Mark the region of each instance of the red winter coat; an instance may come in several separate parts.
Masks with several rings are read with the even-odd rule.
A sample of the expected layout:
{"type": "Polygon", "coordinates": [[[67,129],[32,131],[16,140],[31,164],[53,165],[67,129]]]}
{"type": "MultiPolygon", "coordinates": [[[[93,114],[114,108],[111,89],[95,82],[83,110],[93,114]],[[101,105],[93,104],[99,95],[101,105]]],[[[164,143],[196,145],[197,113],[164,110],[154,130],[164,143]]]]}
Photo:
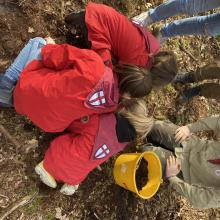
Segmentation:
{"type": "Polygon", "coordinates": [[[99,113],[111,112],[115,110],[117,106],[118,96],[117,81],[113,76],[111,69],[104,66],[102,59],[93,50],[82,50],[66,44],[60,45],[56,45],[48,44],[42,50],[42,60],[40,61],[35,60],[28,65],[21,74],[20,78],[16,86],[14,93],[14,105],[17,112],[27,116],[32,122],[45,131],[50,132],[59,132],[65,130],[75,120],[88,115],[99,113]]]}
{"type": "Polygon", "coordinates": [[[46,153],[43,164],[45,169],[57,180],[71,185],[76,185],[80,183],[85,179],[89,172],[115,154],[123,149],[127,144],[127,142],[121,143],[118,142],[116,131],[116,119],[114,113],[107,113],[109,114],[96,115],[92,115],[87,123],[83,123],[82,120],[74,121],[68,129],[69,133],[61,136],[52,141],[51,145],[46,153]]]}
{"type": "Polygon", "coordinates": [[[125,16],[121,14],[114,9],[105,5],[93,3],[89,2],[86,8],[85,20],[88,31],[88,38],[90,42],[91,40],[93,50],[100,54],[104,61],[111,60],[111,55],[118,61],[122,63],[137,65],[145,67],[151,67],[151,63],[149,55],[155,54],[159,51],[160,47],[159,43],[155,37],[151,33],[145,29],[144,33],[125,16]]]}

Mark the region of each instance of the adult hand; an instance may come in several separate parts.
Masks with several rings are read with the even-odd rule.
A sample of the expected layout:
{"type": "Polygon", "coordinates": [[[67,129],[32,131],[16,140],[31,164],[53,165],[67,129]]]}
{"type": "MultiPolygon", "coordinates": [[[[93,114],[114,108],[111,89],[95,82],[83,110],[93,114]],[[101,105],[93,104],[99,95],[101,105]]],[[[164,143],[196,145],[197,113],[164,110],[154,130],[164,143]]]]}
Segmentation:
{"type": "Polygon", "coordinates": [[[191,133],[188,127],[187,126],[183,126],[179,128],[178,128],[175,133],[175,141],[181,143],[190,137],[191,133]]]}
{"type": "Polygon", "coordinates": [[[167,160],[166,173],[166,177],[169,178],[175,176],[179,173],[181,168],[180,164],[177,159],[176,157],[172,156],[170,156],[167,160]]]}
{"type": "Polygon", "coordinates": [[[54,38],[53,40],[51,37],[46,37],[45,39],[47,44],[55,44],[54,38]]]}

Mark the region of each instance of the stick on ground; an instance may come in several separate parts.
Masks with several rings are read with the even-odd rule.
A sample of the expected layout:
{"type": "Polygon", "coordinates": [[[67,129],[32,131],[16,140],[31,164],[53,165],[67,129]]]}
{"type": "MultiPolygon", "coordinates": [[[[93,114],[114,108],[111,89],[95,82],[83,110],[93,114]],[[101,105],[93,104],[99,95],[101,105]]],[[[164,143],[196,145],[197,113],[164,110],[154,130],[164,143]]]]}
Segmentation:
{"type": "Polygon", "coordinates": [[[198,59],[191,53],[185,48],[182,40],[180,40],[180,42],[179,46],[180,50],[182,50],[184,52],[189,55],[189,57],[195,61],[198,61],[198,59]]]}
{"type": "Polygon", "coordinates": [[[61,0],[61,17],[63,20],[64,16],[64,9],[65,5],[64,0],[61,0]]]}
{"type": "Polygon", "coordinates": [[[6,218],[13,212],[17,209],[32,202],[35,198],[37,196],[38,192],[35,192],[33,195],[24,197],[21,201],[16,204],[8,211],[0,217],[0,220],[4,220],[6,218]]]}
{"type": "Polygon", "coordinates": [[[4,127],[4,126],[0,124],[0,133],[1,133],[11,142],[15,145],[17,149],[21,147],[20,145],[11,135],[4,127]]]}

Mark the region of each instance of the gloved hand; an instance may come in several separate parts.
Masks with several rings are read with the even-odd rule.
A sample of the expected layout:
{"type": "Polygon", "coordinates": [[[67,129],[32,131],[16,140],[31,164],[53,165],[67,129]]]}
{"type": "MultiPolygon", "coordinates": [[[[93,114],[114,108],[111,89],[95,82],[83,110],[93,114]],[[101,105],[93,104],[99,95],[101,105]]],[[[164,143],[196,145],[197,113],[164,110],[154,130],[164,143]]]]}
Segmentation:
{"type": "Polygon", "coordinates": [[[188,127],[187,126],[183,126],[179,128],[178,128],[175,133],[175,141],[181,143],[186,140],[191,136],[191,133],[188,127]]]}
{"type": "Polygon", "coordinates": [[[172,156],[170,156],[167,160],[166,173],[166,177],[168,178],[176,176],[180,171],[181,169],[180,163],[178,161],[176,157],[172,156]]]}

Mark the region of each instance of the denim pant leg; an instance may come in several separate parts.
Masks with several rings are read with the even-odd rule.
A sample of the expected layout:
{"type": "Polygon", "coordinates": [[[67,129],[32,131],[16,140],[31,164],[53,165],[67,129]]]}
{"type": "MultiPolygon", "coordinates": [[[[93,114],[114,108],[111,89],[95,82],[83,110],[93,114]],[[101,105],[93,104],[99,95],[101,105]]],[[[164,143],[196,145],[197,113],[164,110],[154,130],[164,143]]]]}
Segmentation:
{"type": "Polygon", "coordinates": [[[168,0],[168,1],[164,3],[153,9],[149,9],[149,15],[151,19],[155,22],[160,21],[178,14],[186,14],[191,15],[210,10],[215,8],[220,7],[220,1],[218,0],[168,0]]]}
{"type": "Polygon", "coordinates": [[[39,37],[35,37],[37,38],[31,39],[32,47],[29,54],[27,61],[25,65],[26,67],[31,61],[36,60],[41,60],[42,56],[41,57],[41,52],[42,46],[43,48],[46,44],[46,42],[43,38],[39,37]]]}
{"type": "Polygon", "coordinates": [[[5,87],[10,89],[13,85],[15,85],[22,71],[32,60],[37,59],[41,59],[41,49],[45,44],[46,46],[46,42],[43,38],[37,37],[38,38],[31,39],[28,43],[21,51],[15,60],[12,64],[5,72],[0,82],[0,87],[5,87]]]}
{"type": "Polygon", "coordinates": [[[183,35],[202,35],[215,36],[220,34],[220,12],[211,15],[194,17],[185,19],[177,20],[169,24],[166,24],[161,30],[162,37],[168,38],[183,35]]]}

